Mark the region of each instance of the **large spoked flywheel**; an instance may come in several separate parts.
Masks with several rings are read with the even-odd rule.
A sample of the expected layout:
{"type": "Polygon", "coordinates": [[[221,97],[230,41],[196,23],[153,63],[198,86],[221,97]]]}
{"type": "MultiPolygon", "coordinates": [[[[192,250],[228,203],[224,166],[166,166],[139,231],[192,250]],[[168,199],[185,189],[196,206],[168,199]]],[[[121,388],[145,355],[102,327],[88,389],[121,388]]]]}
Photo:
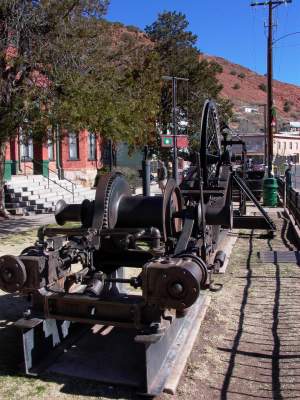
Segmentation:
{"type": "Polygon", "coordinates": [[[216,105],[213,101],[207,100],[204,105],[202,114],[200,144],[200,154],[201,166],[203,173],[203,177],[204,187],[209,187],[214,184],[218,177],[218,164],[220,160],[221,156],[220,128],[219,123],[219,119],[216,105]]]}

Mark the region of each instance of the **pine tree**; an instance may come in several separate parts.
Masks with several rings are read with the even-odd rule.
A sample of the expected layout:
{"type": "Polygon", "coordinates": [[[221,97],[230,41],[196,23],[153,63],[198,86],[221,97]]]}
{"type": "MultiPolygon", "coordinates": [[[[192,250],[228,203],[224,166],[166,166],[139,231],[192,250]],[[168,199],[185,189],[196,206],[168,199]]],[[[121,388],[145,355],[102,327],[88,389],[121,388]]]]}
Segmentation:
{"type": "MultiPolygon", "coordinates": [[[[155,48],[160,57],[161,75],[189,78],[189,93],[187,96],[187,84],[184,82],[178,84],[178,106],[180,110],[180,118],[188,119],[191,134],[199,132],[201,119],[201,110],[205,100],[208,98],[213,98],[219,103],[223,119],[227,119],[231,112],[231,104],[227,101],[220,98],[220,93],[222,89],[222,85],[217,81],[217,74],[222,72],[222,67],[215,62],[210,62],[200,57],[200,52],[197,47],[197,36],[188,30],[189,23],[185,15],[179,12],[165,12],[160,14],[155,22],[145,28],[146,34],[153,40],[155,48]]],[[[172,103],[171,83],[163,83],[161,91],[160,115],[159,119],[161,132],[166,132],[169,128],[171,123],[172,103]]]]}

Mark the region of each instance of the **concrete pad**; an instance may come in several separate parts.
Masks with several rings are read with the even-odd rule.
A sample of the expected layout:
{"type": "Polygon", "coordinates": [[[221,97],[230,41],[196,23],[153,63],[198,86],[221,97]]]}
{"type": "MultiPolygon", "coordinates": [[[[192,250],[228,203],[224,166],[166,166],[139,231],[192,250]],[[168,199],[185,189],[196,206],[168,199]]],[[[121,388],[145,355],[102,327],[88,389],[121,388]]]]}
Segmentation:
{"type": "Polygon", "coordinates": [[[220,243],[218,247],[223,251],[225,252],[226,256],[225,262],[224,263],[222,267],[219,271],[220,274],[224,274],[226,271],[228,265],[232,250],[238,238],[238,230],[232,230],[227,233],[220,243]]]}
{"type": "Polygon", "coordinates": [[[179,382],[184,370],[189,356],[191,352],[198,335],[202,322],[205,316],[211,300],[210,296],[206,295],[205,294],[200,313],[197,316],[193,323],[193,328],[190,332],[188,339],[183,349],[177,353],[177,356],[174,363],[174,367],[169,376],[165,385],[164,392],[174,395],[176,393],[179,382]]]}

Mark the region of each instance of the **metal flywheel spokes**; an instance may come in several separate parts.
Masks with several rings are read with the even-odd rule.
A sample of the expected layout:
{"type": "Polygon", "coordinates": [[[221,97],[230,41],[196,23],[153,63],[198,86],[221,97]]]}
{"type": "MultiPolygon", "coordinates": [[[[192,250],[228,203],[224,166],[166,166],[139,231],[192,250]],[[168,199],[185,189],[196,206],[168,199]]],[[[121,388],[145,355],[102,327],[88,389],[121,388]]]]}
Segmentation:
{"type": "Polygon", "coordinates": [[[207,100],[204,105],[202,115],[201,130],[200,145],[200,149],[201,167],[203,171],[203,176],[204,186],[208,187],[213,185],[218,176],[218,169],[217,167],[220,160],[221,154],[220,132],[219,121],[217,110],[215,103],[211,100],[207,100]]]}

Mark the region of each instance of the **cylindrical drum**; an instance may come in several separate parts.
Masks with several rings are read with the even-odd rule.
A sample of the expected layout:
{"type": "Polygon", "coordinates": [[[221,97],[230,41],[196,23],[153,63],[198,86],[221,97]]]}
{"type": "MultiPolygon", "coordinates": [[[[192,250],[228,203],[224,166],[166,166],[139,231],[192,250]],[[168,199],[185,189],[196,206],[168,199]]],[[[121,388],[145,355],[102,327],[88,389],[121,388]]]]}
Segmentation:
{"type": "Polygon", "coordinates": [[[128,196],[122,198],[119,205],[118,210],[118,215],[116,227],[119,228],[142,228],[155,227],[161,230],[163,225],[163,197],[161,196],[146,197],[142,196],[128,196]]]}
{"type": "Polygon", "coordinates": [[[274,207],[276,207],[278,203],[278,184],[276,179],[274,178],[265,178],[263,182],[263,202],[265,206],[274,207]]]}

